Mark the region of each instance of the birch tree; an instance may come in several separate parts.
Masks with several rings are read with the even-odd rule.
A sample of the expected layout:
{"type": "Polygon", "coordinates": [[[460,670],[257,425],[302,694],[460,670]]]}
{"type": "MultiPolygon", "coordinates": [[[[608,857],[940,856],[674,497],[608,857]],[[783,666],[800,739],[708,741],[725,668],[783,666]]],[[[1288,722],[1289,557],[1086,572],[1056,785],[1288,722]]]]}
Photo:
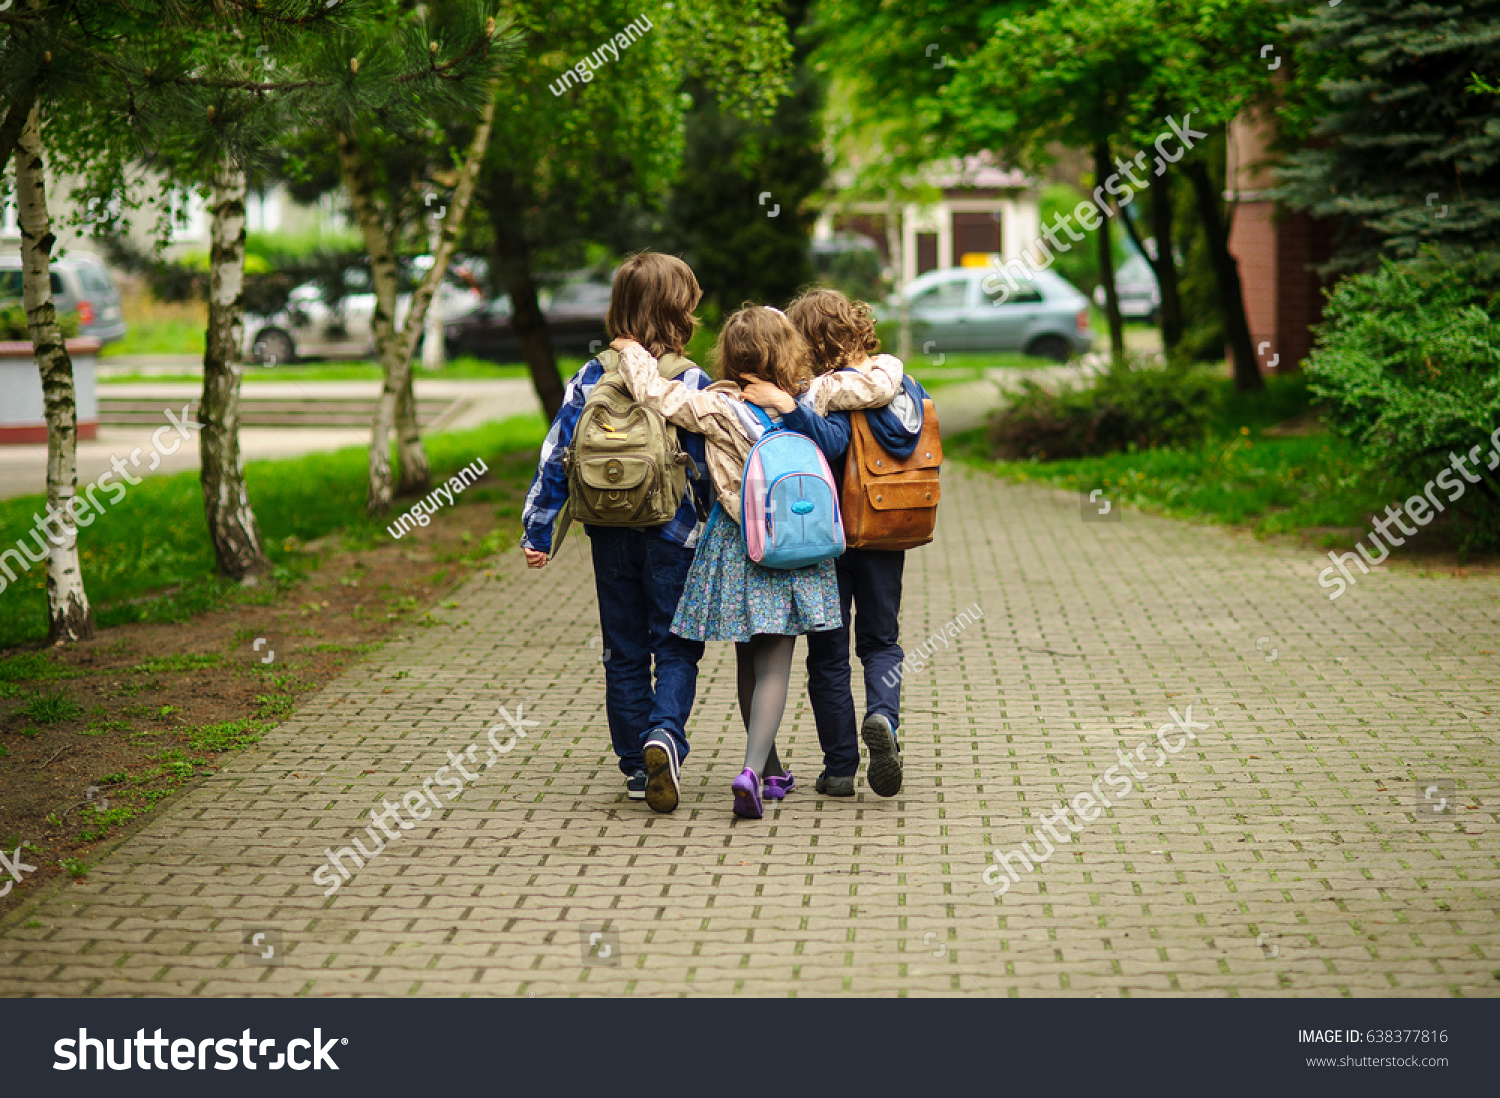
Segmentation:
{"type": "Polygon", "coordinates": [[[29,332],[41,378],[48,435],[46,536],[49,543],[47,582],[49,643],[70,643],[93,636],[94,624],[82,578],[78,552],[76,476],[77,413],[72,361],[58,323],[51,291],[50,258],[55,238],[47,205],[45,169],[40,140],[40,107],[32,106],[16,146],[16,194],[23,266],[23,298],[29,332]]]}

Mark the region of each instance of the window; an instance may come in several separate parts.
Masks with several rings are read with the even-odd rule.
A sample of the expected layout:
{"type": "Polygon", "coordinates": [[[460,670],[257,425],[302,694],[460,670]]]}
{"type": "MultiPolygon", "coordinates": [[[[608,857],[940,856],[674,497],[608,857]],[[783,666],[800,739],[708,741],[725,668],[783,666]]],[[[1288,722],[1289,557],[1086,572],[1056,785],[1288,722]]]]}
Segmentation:
{"type": "Polygon", "coordinates": [[[169,192],[168,199],[171,222],[171,240],[175,242],[207,240],[208,234],[208,217],[203,200],[195,191],[177,187],[169,192]]]}
{"type": "Polygon", "coordinates": [[[915,309],[928,310],[947,308],[963,308],[967,303],[968,279],[955,279],[940,283],[920,293],[911,300],[911,307],[915,309]]]}
{"type": "Polygon", "coordinates": [[[1014,304],[1033,304],[1042,302],[1043,298],[1036,285],[1019,278],[1017,287],[1011,288],[1002,278],[1001,285],[992,292],[981,288],[989,305],[1014,304]]]}
{"type": "Polygon", "coordinates": [[[114,289],[109,277],[101,270],[88,266],[78,268],[79,277],[84,289],[90,292],[98,294],[113,295],[114,289]]]}
{"type": "MultiPolygon", "coordinates": [[[[0,270],[0,299],[21,299],[23,295],[23,274],[21,270],[0,270]]],[[[64,284],[59,273],[53,270],[50,274],[50,281],[51,291],[54,297],[64,294],[64,284]]]]}
{"type": "Polygon", "coordinates": [[[7,172],[0,179],[0,238],[13,239],[19,238],[20,234],[13,172],[7,172]]]}
{"type": "Polygon", "coordinates": [[[248,194],[246,200],[246,226],[248,231],[277,231],[281,226],[281,206],[279,193],[275,190],[269,191],[256,191],[248,194]]]}

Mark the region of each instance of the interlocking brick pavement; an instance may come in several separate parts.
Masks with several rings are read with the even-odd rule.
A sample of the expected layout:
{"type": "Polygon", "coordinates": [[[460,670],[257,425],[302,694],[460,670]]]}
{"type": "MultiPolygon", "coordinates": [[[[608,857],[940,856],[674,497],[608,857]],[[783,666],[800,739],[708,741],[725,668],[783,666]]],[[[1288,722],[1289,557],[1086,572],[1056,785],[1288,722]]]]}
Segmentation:
{"type": "Polygon", "coordinates": [[[83,884],[62,887],[0,935],[0,993],[8,995],[1170,995],[1494,995],[1500,988],[1496,813],[1500,582],[1381,571],[1330,603],[1316,582],[1317,552],[1127,512],[1118,523],[1082,522],[1077,497],[950,468],[937,542],[909,555],[903,629],[909,648],[977,601],[984,616],[905,681],[907,786],[897,798],[824,799],[810,791],[819,756],[805,695],[783,725],[782,750],[804,785],[760,822],[733,819],[728,785],[742,763],[732,653],[713,644],[704,662],[680,809],[667,817],[627,800],[608,746],[591,574],[582,536],[545,573],[527,573],[514,553],[461,589],[431,627],[384,646],[104,859],[83,884]],[[311,878],[325,848],[343,846],[384,796],[397,799],[471,744],[480,745],[501,704],[542,722],[450,805],[396,840],[331,898],[311,878]],[[981,880],[993,848],[1017,848],[1051,804],[1087,790],[1103,770],[1189,704],[1206,729],[1126,798],[996,900],[981,880]],[[251,965],[241,942],[256,928],[282,932],[282,965],[251,965]],[[1422,812],[1420,787],[1453,782],[1447,812],[1422,812]],[[586,955],[585,928],[613,932],[608,959],[586,955]]]}

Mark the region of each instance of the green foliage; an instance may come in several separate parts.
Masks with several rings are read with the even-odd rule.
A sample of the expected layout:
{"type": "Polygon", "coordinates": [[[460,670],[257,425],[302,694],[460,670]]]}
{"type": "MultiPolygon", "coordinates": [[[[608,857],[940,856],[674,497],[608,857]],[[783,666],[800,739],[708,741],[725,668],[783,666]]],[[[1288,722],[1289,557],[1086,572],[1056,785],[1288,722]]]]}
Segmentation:
{"type": "Polygon", "coordinates": [[[250,718],[204,725],[189,733],[189,742],[196,750],[216,753],[239,749],[260,741],[263,726],[250,718]]]}
{"type": "MultiPolygon", "coordinates": [[[[24,305],[19,302],[0,303],[0,341],[29,341],[30,337],[24,305]]],[[[75,312],[57,314],[59,328],[65,338],[76,338],[81,333],[81,320],[75,312]]]]}
{"type": "Polygon", "coordinates": [[[51,724],[71,720],[84,713],[84,709],[61,692],[44,693],[39,691],[31,694],[26,704],[14,711],[13,715],[25,716],[40,724],[51,724]]]}
{"type": "Polygon", "coordinates": [[[1344,229],[1333,264],[1336,269],[1370,269],[1378,256],[1412,257],[1430,243],[1453,255],[1492,250],[1500,243],[1500,129],[1489,92],[1474,85],[1474,73],[1500,72],[1500,0],[1363,0],[1331,7],[1320,4],[1288,22],[1288,33],[1304,40],[1297,50],[1295,83],[1281,112],[1293,139],[1314,138],[1287,157],[1280,172],[1287,203],[1318,216],[1337,219],[1344,229]]]}
{"type": "Polygon", "coordinates": [[[1430,254],[1412,262],[1383,261],[1377,272],[1344,278],[1331,293],[1318,343],[1306,367],[1312,392],[1327,402],[1329,424],[1365,449],[1367,465],[1400,468],[1418,486],[1449,463],[1452,452],[1465,457],[1484,479],[1455,511],[1463,528],[1460,540],[1470,547],[1500,545],[1500,486],[1493,471],[1500,463],[1500,257],[1484,256],[1452,265],[1430,254]]]}
{"type": "Polygon", "coordinates": [[[0,661],[0,682],[12,683],[42,680],[65,677],[70,674],[69,670],[54,663],[47,651],[19,652],[0,661]]]}
{"type": "Polygon", "coordinates": [[[157,674],[165,672],[175,672],[188,671],[215,666],[222,662],[224,657],[216,653],[181,653],[147,660],[129,669],[139,674],[157,674]]]}
{"type": "Polygon", "coordinates": [[[1287,534],[1311,527],[1358,528],[1395,497],[1398,490],[1379,475],[1362,471],[1360,454],[1345,440],[1328,434],[1263,440],[1237,434],[1232,438],[1216,438],[1194,446],[1133,451],[1059,461],[988,461],[983,447],[945,446],[945,450],[986,470],[1017,481],[1042,484],[1083,493],[1100,487],[1112,502],[1186,520],[1247,525],[1260,535],[1287,534]]]}
{"type": "Polygon", "coordinates": [[[1500,258],[1488,257],[1455,265],[1429,259],[1406,263],[1384,261],[1375,273],[1343,279],[1331,293],[1317,347],[1306,367],[1314,394],[1329,402],[1328,420],[1339,432],[1369,448],[1372,462],[1390,462],[1400,465],[1443,463],[1450,448],[1463,452],[1485,440],[1500,422],[1500,258]]]}
{"type": "MultiPolygon", "coordinates": [[[[725,110],[700,88],[695,96],[696,106],[687,118],[685,155],[679,177],[667,205],[667,249],[680,252],[694,269],[709,299],[724,316],[748,301],[784,304],[816,276],[808,251],[814,213],[807,201],[823,185],[825,173],[820,116],[822,86],[805,64],[805,47],[798,51],[789,94],[778,101],[773,117],[747,120],[725,110]]],[[[807,0],[787,4],[787,31],[794,37],[808,6],[807,0]]]]}
{"type": "Polygon", "coordinates": [[[92,863],[89,863],[78,857],[66,857],[57,863],[71,878],[78,879],[84,878],[92,867],[92,863]]]}
{"type": "Polygon", "coordinates": [[[1206,371],[1178,368],[1158,369],[1133,367],[1127,362],[1103,375],[1092,388],[1063,387],[1054,392],[1028,380],[1019,395],[993,417],[990,434],[997,455],[1004,458],[1067,458],[1099,454],[1130,448],[1148,448],[1201,442],[1214,420],[1221,397],[1221,385],[1206,371]]]}

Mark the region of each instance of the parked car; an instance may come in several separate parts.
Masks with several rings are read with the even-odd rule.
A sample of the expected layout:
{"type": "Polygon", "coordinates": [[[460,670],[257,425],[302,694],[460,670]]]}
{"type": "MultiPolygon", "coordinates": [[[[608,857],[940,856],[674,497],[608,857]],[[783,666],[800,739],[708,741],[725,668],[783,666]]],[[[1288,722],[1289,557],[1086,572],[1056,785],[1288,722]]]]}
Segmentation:
{"type": "MultiPolygon", "coordinates": [[[[323,287],[316,282],[306,282],[291,290],[285,307],[269,315],[246,314],[243,352],[247,361],[285,363],[307,358],[374,358],[375,344],[372,321],[376,301],[368,269],[353,266],[342,273],[346,292],[336,303],[328,303],[323,287]]],[[[444,321],[476,310],[480,300],[477,289],[452,270],[439,287],[431,306],[444,321]]],[[[396,322],[402,323],[410,306],[411,292],[402,292],[396,298],[396,322]]],[[[421,270],[420,256],[415,266],[421,270]]]]}
{"type": "MultiPolygon", "coordinates": [[[[610,297],[610,284],[586,277],[572,277],[553,290],[540,294],[543,313],[554,350],[562,353],[590,355],[609,343],[604,324],[610,297]]],[[[518,361],[521,346],[512,326],[512,309],[509,295],[501,295],[472,313],[452,319],[444,326],[447,351],[450,356],[469,355],[499,361],[518,361]]]]}
{"type": "MultiPolygon", "coordinates": [[[[122,339],[128,330],[122,313],[119,293],[108,270],[97,257],[86,253],[53,259],[50,264],[51,288],[55,307],[60,314],[74,312],[78,314],[81,326],[80,336],[105,344],[122,339]]],[[[21,256],[16,255],[0,256],[0,300],[22,300],[23,293],[21,256]]]]}
{"type": "MultiPolygon", "coordinates": [[[[1017,352],[1061,362],[1092,349],[1094,334],[1089,326],[1088,299],[1062,277],[1050,271],[1037,271],[1033,280],[1017,279],[1019,284],[1006,295],[1003,281],[995,292],[987,292],[984,283],[995,275],[991,267],[967,267],[932,271],[912,281],[904,290],[913,324],[913,338],[917,345],[932,353],[971,352],[1017,352]]],[[[879,313],[880,320],[895,320],[900,299],[895,295],[879,313]]]]}
{"type": "MultiPolygon", "coordinates": [[[[1152,323],[1156,322],[1161,300],[1159,286],[1152,267],[1145,257],[1135,254],[1119,266],[1115,273],[1116,290],[1119,297],[1121,316],[1128,319],[1144,319],[1152,323]]],[[[1105,291],[1102,285],[1095,289],[1094,300],[1102,309],[1106,303],[1105,291]]]]}

